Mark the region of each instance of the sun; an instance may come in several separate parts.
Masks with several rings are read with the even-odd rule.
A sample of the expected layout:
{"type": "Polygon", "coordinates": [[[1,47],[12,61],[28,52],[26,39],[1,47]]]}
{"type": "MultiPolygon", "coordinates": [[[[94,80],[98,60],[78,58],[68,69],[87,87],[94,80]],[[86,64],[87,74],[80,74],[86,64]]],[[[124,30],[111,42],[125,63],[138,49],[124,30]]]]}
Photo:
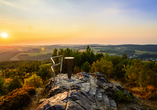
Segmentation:
{"type": "Polygon", "coordinates": [[[1,32],[1,37],[6,38],[8,37],[8,34],[4,32],[2,34],[1,32]]]}

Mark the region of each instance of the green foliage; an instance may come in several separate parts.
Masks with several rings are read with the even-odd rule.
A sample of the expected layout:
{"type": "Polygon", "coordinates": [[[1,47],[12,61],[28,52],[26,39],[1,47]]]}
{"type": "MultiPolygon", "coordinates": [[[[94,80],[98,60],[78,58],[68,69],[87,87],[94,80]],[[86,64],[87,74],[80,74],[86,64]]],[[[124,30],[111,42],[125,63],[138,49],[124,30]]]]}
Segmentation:
{"type": "Polygon", "coordinates": [[[3,70],[7,69],[5,68],[13,69],[17,68],[17,67],[27,61],[1,61],[0,64],[0,68],[3,70]]]}
{"type": "Polygon", "coordinates": [[[113,65],[111,61],[108,61],[103,58],[101,58],[100,62],[98,59],[95,63],[94,61],[91,67],[91,70],[89,71],[94,72],[100,72],[104,74],[108,77],[110,77],[111,74],[113,70],[113,65]]]}
{"type": "Polygon", "coordinates": [[[81,58],[82,56],[82,64],[86,62],[86,61],[90,63],[88,64],[92,64],[95,60],[96,62],[96,57],[94,53],[89,46],[87,46],[86,51],[82,53],[81,58]]]}
{"type": "Polygon", "coordinates": [[[16,89],[11,92],[10,92],[6,95],[2,97],[0,97],[0,106],[1,110],[20,110],[18,109],[22,110],[25,109],[25,108],[29,102],[30,100],[30,95],[36,94],[35,93],[35,88],[27,87],[29,88],[24,88],[16,89]]]}
{"type": "Polygon", "coordinates": [[[38,76],[35,74],[34,73],[31,77],[24,80],[24,86],[29,87],[40,87],[43,83],[42,78],[41,80],[40,76],[38,76]]]}
{"type": "Polygon", "coordinates": [[[129,94],[126,94],[122,91],[115,91],[113,95],[112,94],[112,98],[118,103],[119,102],[127,103],[132,101],[133,98],[134,97],[129,94]]]}
{"type": "Polygon", "coordinates": [[[123,59],[127,59],[128,58],[126,53],[123,53],[122,58],[123,59]]]}
{"type": "Polygon", "coordinates": [[[5,94],[6,93],[5,88],[5,81],[3,77],[0,77],[0,96],[5,94]]]}
{"type": "Polygon", "coordinates": [[[96,59],[99,60],[103,57],[104,57],[103,53],[97,53],[96,55],[96,59]]]}
{"type": "Polygon", "coordinates": [[[125,68],[126,73],[125,76],[126,82],[127,80],[130,84],[131,83],[136,86],[141,87],[142,87],[144,91],[147,91],[147,85],[154,85],[152,86],[157,87],[157,75],[156,71],[151,68],[156,64],[151,63],[153,62],[147,63],[142,63],[137,60],[133,60],[132,64],[131,65],[127,65],[125,68]],[[151,65],[152,65],[152,66],[148,66],[151,65]]]}
{"type": "Polygon", "coordinates": [[[41,65],[41,62],[37,61],[28,61],[24,63],[23,64],[18,66],[18,70],[21,72],[26,72],[27,73],[34,72],[39,70],[39,66],[41,65]]]}
{"type": "Polygon", "coordinates": [[[37,71],[37,75],[41,77],[42,79],[42,80],[46,81],[46,79],[51,77],[51,69],[50,64],[45,64],[43,65],[42,65],[38,68],[40,68],[38,72],[37,71]]]}
{"type": "Polygon", "coordinates": [[[86,72],[89,72],[90,68],[89,70],[89,65],[90,65],[87,61],[84,63],[83,64],[81,67],[81,71],[82,70],[86,72]]]}
{"type": "Polygon", "coordinates": [[[18,76],[16,76],[13,78],[14,79],[10,81],[7,88],[8,88],[8,92],[10,92],[15,89],[17,88],[21,88],[22,87],[22,83],[18,76]]]}
{"type": "Polygon", "coordinates": [[[9,69],[7,67],[6,69],[2,71],[2,75],[7,78],[9,78],[10,74],[9,69]]]}

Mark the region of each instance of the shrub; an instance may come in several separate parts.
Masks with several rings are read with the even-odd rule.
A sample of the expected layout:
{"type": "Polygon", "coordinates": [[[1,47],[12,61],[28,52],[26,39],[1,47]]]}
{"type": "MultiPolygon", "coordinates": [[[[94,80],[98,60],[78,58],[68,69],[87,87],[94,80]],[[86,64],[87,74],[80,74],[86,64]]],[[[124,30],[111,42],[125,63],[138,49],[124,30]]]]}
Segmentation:
{"type": "Polygon", "coordinates": [[[13,78],[14,79],[10,81],[7,88],[8,88],[9,93],[10,92],[15,89],[17,88],[21,88],[22,87],[22,83],[19,78],[20,77],[16,76],[13,78]]]}
{"type": "Polygon", "coordinates": [[[38,76],[35,74],[33,75],[29,78],[25,79],[24,84],[25,88],[26,86],[31,87],[40,87],[43,83],[42,78],[41,80],[40,76],[38,76]]]}
{"type": "Polygon", "coordinates": [[[37,75],[41,77],[43,81],[44,79],[44,81],[48,78],[46,77],[50,78],[51,76],[50,72],[51,73],[50,65],[48,64],[43,64],[45,65],[41,65],[39,71],[38,70],[37,75]]]}
{"type": "Polygon", "coordinates": [[[4,98],[0,100],[0,106],[1,110],[16,110],[20,109],[20,110],[25,108],[27,105],[30,99],[30,95],[34,92],[35,94],[34,90],[35,92],[35,88],[29,87],[28,88],[24,88],[16,89],[11,92],[10,92],[6,95],[2,97],[4,98]]]}
{"type": "Polygon", "coordinates": [[[5,82],[5,81],[3,77],[0,77],[0,96],[5,94],[6,90],[5,92],[5,84],[4,86],[5,82]]]}
{"type": "Polygon", "coordinates": [[[81,65],[81,70],[86,71],[84,72],[89,72],[89,64],[90,66],[89,62],[85,61],[87,62],[83,63],[82,67],[81,65]]]}
{"type": "Polygon", "coordinates": [[[148,95],[146,95],[147,100],[148,99],[157,101],[157,91],[152,91],[154,92],[149,92],[148,95]]]}
{"type": "Polygon", "coordinates": [[[75,74],[79,72],[80,72],[80,71],[79,67],[75,65],[74,69],[73,70],[74,75],[75,74]]]}
{"type": "Polygon", "coordinates": [[[28,92],[30,96],[34,95],[36,91],[34,87],[24,87],[23,89],[27,92],[28,92]]]}
{"type": "Polygon", "coordinates": [[[91,70],[89,71],[94,72],[100,72],[104,74],[108,77],[110,77],[111,74],[113,70],[113,65],[111,61],[108,61],[104,59],[106,58],[101,58],[100,62],[98,59],[95,63],[94,61],[93,64],[91,66],[91,70]]]}

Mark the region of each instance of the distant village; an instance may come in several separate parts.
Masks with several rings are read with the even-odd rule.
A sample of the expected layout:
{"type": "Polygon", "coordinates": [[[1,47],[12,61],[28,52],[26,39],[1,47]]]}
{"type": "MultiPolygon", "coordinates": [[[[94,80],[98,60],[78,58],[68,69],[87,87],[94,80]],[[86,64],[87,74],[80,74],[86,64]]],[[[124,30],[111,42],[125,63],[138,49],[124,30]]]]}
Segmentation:
{"type": "MultiPolygon", "coordinates": [[[[157,58],[146,58],[144,59],[140,59],[143,61],[157,61],[157,58]]],[[[128,58],[132,59],[136,58],[139,58],[138,55],[133,55],[131,56],[132,55],[128,56],[128,58]]]]}

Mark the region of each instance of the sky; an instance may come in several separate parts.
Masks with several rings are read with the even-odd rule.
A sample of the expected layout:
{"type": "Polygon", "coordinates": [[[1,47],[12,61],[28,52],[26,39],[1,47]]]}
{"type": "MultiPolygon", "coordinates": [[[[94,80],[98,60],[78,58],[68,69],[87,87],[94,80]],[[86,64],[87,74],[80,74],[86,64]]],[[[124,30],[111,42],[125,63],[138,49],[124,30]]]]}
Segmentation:
{"type": "Polygon", "coordinates": [[[8,37],[6,38],[0,37],[0,45],[42,45],[65,44],[103,44],[107,45],[124,44],[157,44],[157,0],[0,0],[0,33],[7,33],[8,37]]]}

